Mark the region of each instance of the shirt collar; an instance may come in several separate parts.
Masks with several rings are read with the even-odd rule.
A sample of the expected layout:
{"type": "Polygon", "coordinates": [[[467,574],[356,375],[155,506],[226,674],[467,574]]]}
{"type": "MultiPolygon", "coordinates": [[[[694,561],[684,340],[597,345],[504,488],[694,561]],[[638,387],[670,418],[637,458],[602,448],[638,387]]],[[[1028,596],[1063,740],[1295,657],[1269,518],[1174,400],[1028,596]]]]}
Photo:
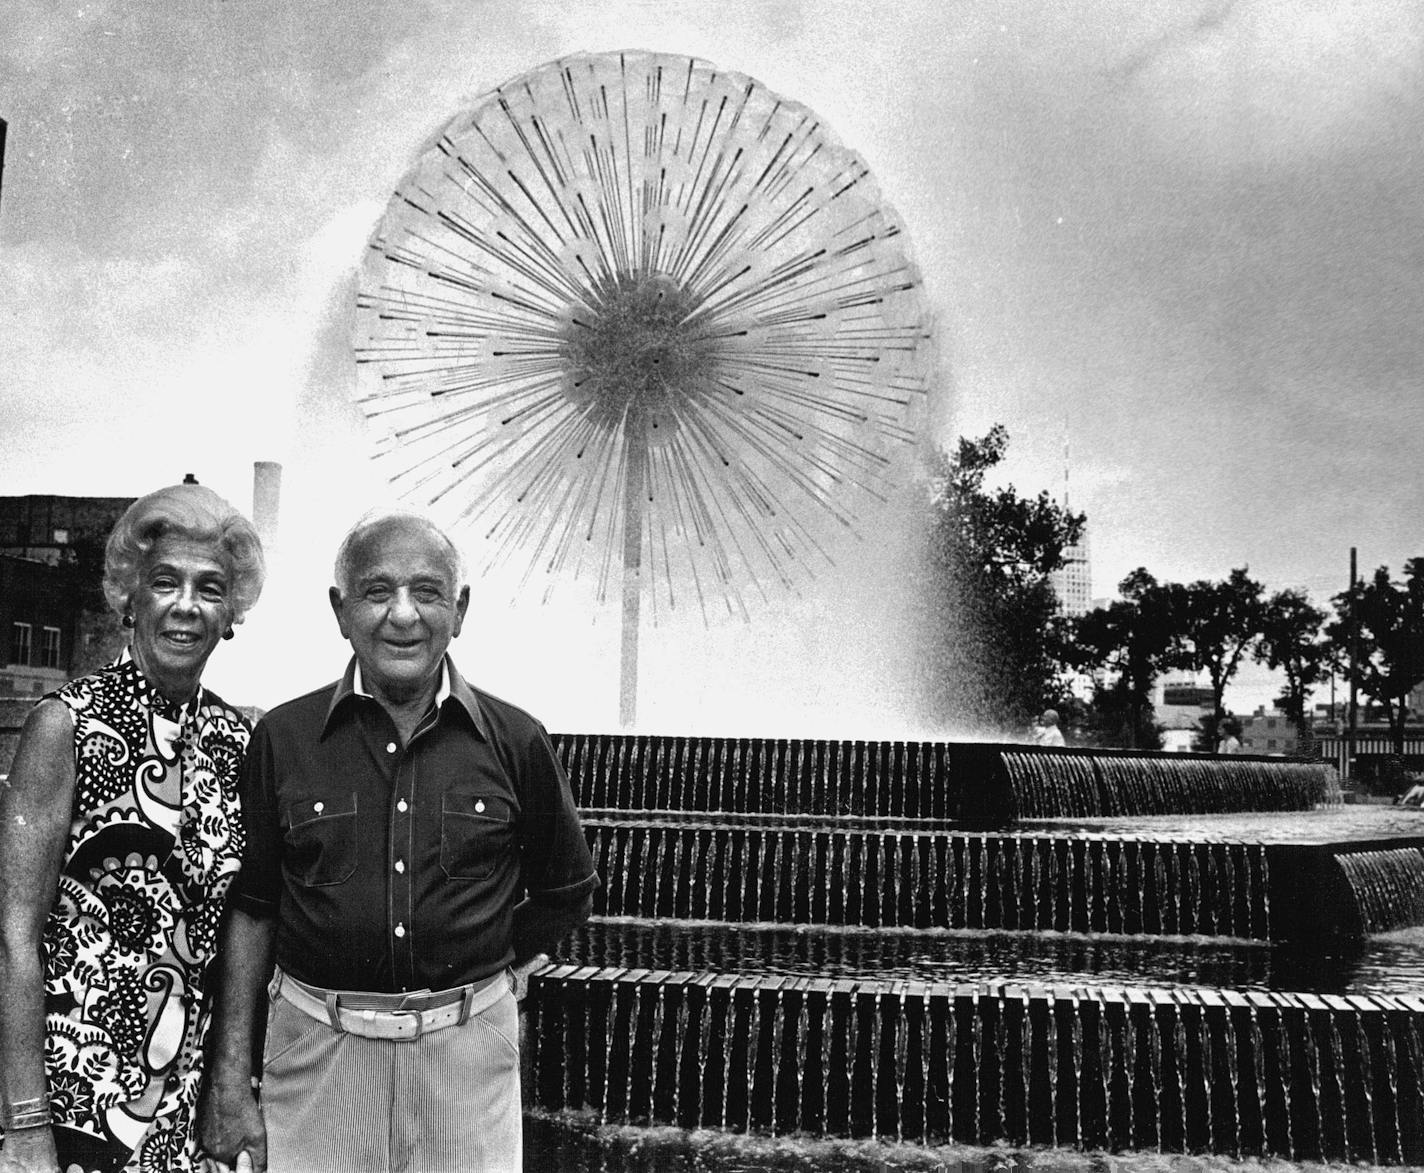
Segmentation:
{"type": "MultiPolygon", "coordinates": [[[[451,666],[447,657],[442,659],[440,681],[434,700],[434,706],[439,709],[451,695],[451,666]]],[[[359,661],[353,658],[351,665],[351,691],[357,696],[372,697],[371,693],[366,689],[359,661]]]]}
{"type": "MultiPolygon", "coordinates": [[[[478,734],[485,740],[490,740],[488,729],[478,698],[447,655],[442,659],[441,676],[434,703],[436,709],[442,709],[451,699],[464,710],[478,734]]],[[[341,679],[337,684],[323,725],[322,736],[328,734],[338,709],[350,698],[359,696],[374,699],[365,688],[359,663],[353,655],[341,679]]]]}
{"type": "Polygon", "coordinates": [[[132,655],[130,646],[125,644],[111,666],[130,686],[134,695],[145,709],[158,716],[180,725],[185,724],[199,709],[204,690],[200,684],[192,698],[180,705],[169,700],[149,681],[132,655]]]}

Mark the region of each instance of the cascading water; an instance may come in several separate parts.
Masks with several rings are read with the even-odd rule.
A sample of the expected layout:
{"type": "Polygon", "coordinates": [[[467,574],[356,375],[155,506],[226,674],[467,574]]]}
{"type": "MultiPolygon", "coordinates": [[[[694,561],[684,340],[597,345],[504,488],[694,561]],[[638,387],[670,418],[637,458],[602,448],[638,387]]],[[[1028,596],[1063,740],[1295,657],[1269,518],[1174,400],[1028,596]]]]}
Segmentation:
{"type": "Polygon", "coordinates": [[[1364,932],[1377,933],[1424,922],[1424,849],[1417,847],[1337,852],[1336,858],[1356,899],[1364,932]]]}
{"type": "Polygon", "coordinates": [[[1274,1155],[1424,1161],[1424,1000],[1396,987],[1321,988],[1299,945],[1424,920],[1416,895],[1424,837],[1331,844],[1328,834],[1347,816],[1328,768],[1309,763],[904,743],[770,742],[703,738],[558,738],[603,880],[593,921],[572,938],[565,961],[533,979],[531,1099],[548,1109],[587,1109],[606,1121],[790,1134],[1274,1155]],[[1253,808],[1300,813],[1272,823],[1234,817],[1253,808]],[[1310,884],[1333,867],[1335,887],[1310,884]]]}

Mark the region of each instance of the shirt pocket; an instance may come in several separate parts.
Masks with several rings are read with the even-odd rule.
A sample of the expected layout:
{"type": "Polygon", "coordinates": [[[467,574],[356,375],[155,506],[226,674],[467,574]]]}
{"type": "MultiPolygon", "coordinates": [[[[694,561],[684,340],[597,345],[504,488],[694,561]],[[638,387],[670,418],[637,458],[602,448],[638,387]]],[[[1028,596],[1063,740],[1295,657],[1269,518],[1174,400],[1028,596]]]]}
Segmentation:
{"type": "Polygon", "coordinates": [[[497,795],[448,793],[443,796],[441,824],[441,866],[447,878],[457,880],[489,878],[508,848],[513,834],[512,807],[506,798],[497,795]]]}
{"type": "Polygon", "coordinates": [[[317,800],[303,800],[293,803],[287,810],[286,867],[302,885],[313,887],[342,884],[354,873],[358,860],[357,825],[357,797],[352,793],[346,796],[333,796],[317,800]]]}

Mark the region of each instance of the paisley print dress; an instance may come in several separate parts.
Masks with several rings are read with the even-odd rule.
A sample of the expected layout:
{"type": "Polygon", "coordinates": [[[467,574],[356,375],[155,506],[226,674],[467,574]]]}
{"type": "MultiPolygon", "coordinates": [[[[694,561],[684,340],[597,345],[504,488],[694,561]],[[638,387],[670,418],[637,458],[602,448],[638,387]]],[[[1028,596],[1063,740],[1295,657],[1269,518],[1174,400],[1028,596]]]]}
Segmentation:
{"type": "Polygon", "coordinates": [[[228,886],[239,869],[243,840],[235,780],[250,731],[246,718],[205,689],[180,710],[156,692],[125,651],[116,662],[55,692],[74,717],[75,802],[55,904],[46,923],[46,1063],[61,1169],[76,1161],[84,1170],[161,1172],[191,1169],[197,1160],[192,1129],[204,1032],[203,984],[228,886]]]}

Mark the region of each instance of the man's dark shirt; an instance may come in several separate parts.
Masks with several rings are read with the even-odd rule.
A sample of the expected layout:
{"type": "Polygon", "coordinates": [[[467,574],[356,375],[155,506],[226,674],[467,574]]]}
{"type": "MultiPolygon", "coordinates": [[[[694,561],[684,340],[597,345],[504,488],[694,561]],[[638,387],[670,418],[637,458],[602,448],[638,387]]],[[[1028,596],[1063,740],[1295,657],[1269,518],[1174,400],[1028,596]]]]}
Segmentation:
{"type": "Polygon", "coordinates": [[[421,724],[403,750],[393,721],[376,700],[353,691],[354,659],[341,681],[275,708],[260,721],[253,735],[240,779],[246,849],[232,900],[254,916],[277,914],[276,964],[297,979],[325,988],[387,992],[450,988],[494,974],[513,961],[512,912],[524,895],[551,907],[578,907],[598,883],[567,780],[543,726],[527,713],[466,684],[447,658],[449,695],[421,724]]]}

